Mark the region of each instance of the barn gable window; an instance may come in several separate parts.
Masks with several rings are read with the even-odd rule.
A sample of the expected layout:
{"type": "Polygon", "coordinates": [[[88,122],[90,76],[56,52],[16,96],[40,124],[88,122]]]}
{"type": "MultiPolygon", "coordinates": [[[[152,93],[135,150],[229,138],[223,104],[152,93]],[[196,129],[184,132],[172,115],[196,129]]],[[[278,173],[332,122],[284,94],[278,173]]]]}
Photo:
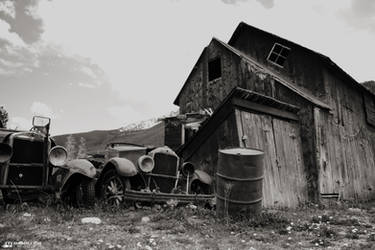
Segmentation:
{"type": "Polygon", "coordinates": [[[221,61],[220,57],[218,57],[208,62],[208,80],[211,81],[221,77],[222,72],[221,71],[221,61]]]}
{"type": "Polygon", "coordinates": [[[290,50],[291,49],[278,43],[275,43],[269,54],[267,58],[267,60],[276,65],[280,67],[283,67],[284,63],[285,62],[288,55],[289,55],[290,50]]]}

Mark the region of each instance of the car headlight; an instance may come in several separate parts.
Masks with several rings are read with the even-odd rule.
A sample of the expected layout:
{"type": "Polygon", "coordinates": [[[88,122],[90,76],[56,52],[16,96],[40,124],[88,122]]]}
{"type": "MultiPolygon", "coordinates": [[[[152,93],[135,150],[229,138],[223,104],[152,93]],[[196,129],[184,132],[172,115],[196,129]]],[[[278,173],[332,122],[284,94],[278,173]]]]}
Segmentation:
{"type": "Polygon", "coordinates": [[[138,166],[140,170],[147,173],[152,171],[154,167],[154,161],[152,157],[146,155],[142,155],[138,160],[138,166]]]}
{"type": "Polygon", "coordinates": [[[67,152],[65,148],[61,146],[56,146],[52,148],[49,153],[49,162],[54,166],[63,166],[67,161],[68,155],[67,157],[67,152]]]}
{"type": "Polygon", "coordinates": [[[195,165],[194,167],[193,163],[189,162],[185,162],[182,166],[181,170],[184,176],[192,176],[194,174],[195,170],[195,165]]]}

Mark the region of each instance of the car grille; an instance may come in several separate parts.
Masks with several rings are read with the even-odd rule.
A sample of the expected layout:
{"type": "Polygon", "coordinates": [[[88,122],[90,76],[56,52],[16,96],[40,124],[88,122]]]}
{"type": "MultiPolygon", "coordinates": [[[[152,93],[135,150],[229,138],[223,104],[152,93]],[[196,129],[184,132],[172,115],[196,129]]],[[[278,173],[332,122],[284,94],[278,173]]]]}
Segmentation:
{"type": "Polygon", "coordinates": [[[19,139],[15,138],[13,142],[13,153],[12,157],[10,161],[12,163],[43,163],[43,142],[41,141],[32,141],[19,139]]]}
{"type": "Polygon", "coordinates": [[[177,170],[177,165],[178,159],[176,156],[159,153],[157,153],[154,155],[154,159],[155,165],[153,173],[166,175],[175,176],[176,176],[177,170]]]}
{"type": "Polygon", "coordinates": [[[161,192],[163,192],[167,193],[171,192],[174,187],[176,179],[177,173],[178,163],[178,159],[176,156],[164,154],[162,153],[156,153],[154,156],[155,167],[152,173],[162,175],[164,175],[159,177],[155,176],[153,179],[154,179],[161,192]],[[169,177],[166,176],[171,176],[169,177]]]}
{"type": "Polygon", "coordinates": [[[15,138],[13,142],[13,154],[11,158],[10,163],[7,181],[7,184],[12,185],[42,185],[43,175],[43,141],[32,141],[15,138]]]}

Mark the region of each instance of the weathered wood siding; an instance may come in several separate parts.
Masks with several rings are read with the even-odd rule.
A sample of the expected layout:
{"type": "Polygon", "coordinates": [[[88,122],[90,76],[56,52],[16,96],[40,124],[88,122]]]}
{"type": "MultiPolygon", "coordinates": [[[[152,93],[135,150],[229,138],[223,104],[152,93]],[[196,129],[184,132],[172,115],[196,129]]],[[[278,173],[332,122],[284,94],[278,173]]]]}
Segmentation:
{"type": "Polygon", "coordinates": [[[296,207],[300,204],[308,200],[306,175],[303,160],[301,139],[300,138],[300,129],[298,123],[279,119],[263,114],[256,114],[245,111],[236,110],[237,129],[239,132],[239,144],[243,147],[245,146],[262,150],[265,154],[264,165],[263,200],[263,206],[268,207],[296,207]],[[242,139],[244,135],[248,139],[244,142],[242,139]]]}
{"type": "Polygon", "coordinates": [[[243,52],[249,56],[267,67],[280,74],[297,86],[310,92],[319,97],[323,96],[325,94],[323,86],[323,75],[322,77],[323,66],[318,55],[283,38],[268,33],[245,24],[241,26],[242,31],[237,33],[237,36],[233,37],[229,43],[233,47],[243,52]],[[282,68],[270,63],[267,58],[274,44],[275,43],[279,43],[291,49],[289,54],[282,68]]]}
{"type": "MultiPolygon", "coordinates": [[[[297,94],[287,88],[277,81],[265,70],[242,59],[240,60],[235,57],[223,57],[231,61],[232,64],[238,64],[238,67],[227,68],[227,70],[231,70],[227,77],[235,75],[238,69],[238,78],[232,79],[228,77],[228,84],[221,79],[220,82],[220,89],[212,89],[212,93],[229,92],[233,88],[232,84],[237,84],[237,86],[257,92],[261,94],[275,98],[281,101],[295,105],[302,108],[298,113],[300,120],[301,140],[304,146],[302,148],[303,161],[304,170],[307,176],[308,177],[303,180],[307,182],[309,194],[311,200],[317,200],[319,195],[317,179],[318,179],[318,175],[315,156],[315,134],[313,123],[313,105],[297,94]],[[222,88],[226,88],[225,92],[222,88]]],[[[216,108],[215,104],[207,100],[200,100],[204,97],[198,94],[194,97],[193,90],[196,83],[193,81],[188,83],[186,89],[181,96],[180,103],[182,107],[187,105],[191,107],[198,107],[201,103],[205,103],[211,107],[216,108]],[[184,103],[185,95],[188,95],[191,100],[188,104],[184,103]]],[[[202,66],[203,61],[198,64],[198,68],[202,66]]],[[[217,48],[216,44],[212,44],[211,46],[217,48]]],[[[221,100],[225,98],[225,96],[221,96],[221,100]]]]}
{"type": "Polygon", "coordinates": [[[365,200],[375,198],[375,129],[366,122],[365,108],[363,94],[339,78],[326,71],[324,75],[327,94],[327,101],[332,108],[332,112],[325,112],[316,108],[314,112],[317,148],[317,157],[319,172],[319,185],[320,193],[325,194],[330,194],[334,193],[339,194],[341,198],[348,199],[358,199],[365,200]]]}
{"type": "Polygon", "coordinates": [[[230,147],[250,147],[263,150],[265,154],[264,164],[265,170],[264,176],[263,197],[263,206],[268,207],[296,207],[300,204],[308,200],[307,183],[307,173],[304,165],[299,123],[294,121],[285,120],[274,117],[270,115],[255,113],[242,110],[236,109],[231,112],[225,120],[212,131],[208,131],[210,136],[193,151],[189,150],[183,151],[182,155],[184,159],[193,163],[199,168],[214,176],[216,174],[218,159],[218,150],[230,147]],[[245,145],[243,140],[244,136],[247,138],[245,145]]]}
{"type": "Polygon", "coordinates": [[[254,65],[244,60],[241,60],[240,65],[241,71],[240,84],[241,87],[272,97],[276,99],[296,106],[301,108],[298,113],[300,128],[300,135],[301,137],[304,166],[307,177],[305,179],[307,182],[309,196],[312,201],[317,201],[319,195],[318,186],[318,171],[316,166],[315,149],[315,127],[310,125],[314,123],[313,110],[313,104],[284,86],[268,74],[265,70],[254,65]]]}
{"type": "Polygon", "coordinates": [[[218,107],[221,102],[234,87],[239,85],[239,58],[221,46],[218,46],[217,42],[214,40],[205,48],[190,75],[184,88],[181,92],[179,101],[180,107],[180,113],[198,112],[200,110],[206,108],[210,108],[214,110],[218,107]],[[218,57],[221,57],[221,68],[222,76],[219,78],[212,81],[208,81],[208,62],[218,57]]]}

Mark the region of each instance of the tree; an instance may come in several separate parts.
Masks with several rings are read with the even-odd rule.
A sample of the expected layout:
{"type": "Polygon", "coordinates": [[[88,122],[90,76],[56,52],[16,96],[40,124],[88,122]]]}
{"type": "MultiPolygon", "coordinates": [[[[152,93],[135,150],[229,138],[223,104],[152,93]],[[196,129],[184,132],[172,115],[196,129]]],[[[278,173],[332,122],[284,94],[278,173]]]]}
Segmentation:
{"type": "Polygon", "coordinates": [[[84,137],[80,137],[80,143],[78,147],[77,159],[78,158],[86,158],[87,156],[87,150],[86,141],[84,137]]]}
{"type": "Polygon", "coordinates": [[[6,128],[6,127],[8,120],[8,112],[2,107],[4,106],[0,106],[0,128],[6,128]]]}
{"type": "Polygon", "coordinates": [[[65,144],[65,147],[67,151],[68,155],[68,160],[70,160],[75,159],[77,154],[76,149],[76,141],[73,135],[69,135],[65,144]]]}

